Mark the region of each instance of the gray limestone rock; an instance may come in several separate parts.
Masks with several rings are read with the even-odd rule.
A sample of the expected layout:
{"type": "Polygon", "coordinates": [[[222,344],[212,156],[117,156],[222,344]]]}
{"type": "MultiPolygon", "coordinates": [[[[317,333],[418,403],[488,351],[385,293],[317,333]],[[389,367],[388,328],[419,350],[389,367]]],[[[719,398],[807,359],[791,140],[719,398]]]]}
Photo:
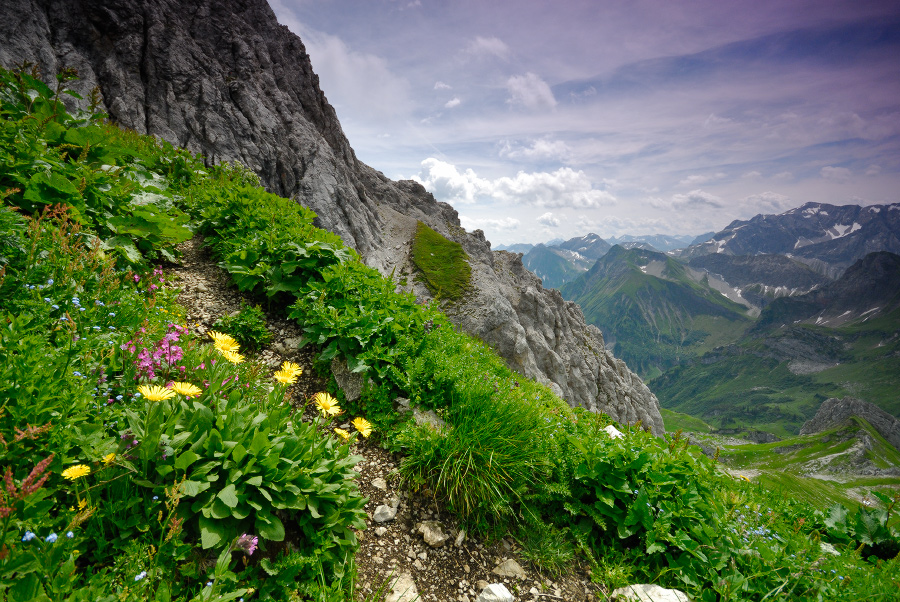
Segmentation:
{"type": "MultiPolygon", "coordinates": [[[[392,181],[357,159],[320,87],[302,41],[278,22],[265,0],[7,0],[0,12],[0,63],[9,68],[28,60],[41,66],[47,80],[65,65],[77,68],[82,79],[73,87],[85,97],[92,87],[99,86],[109,116],[119,124],[203,154],[208,162],[239,161],[257,173],[267,190],[295,200],[317,212],[316,224],[335,233],[383,273],[413,273],[407,250],[418,219],[465,248],[471,262],[473,287],[462,303],[444,308],[459,327],[491,344],[514,370],[547,385],[570,404],[604,412],[620,423],[641,422],[657,436],[665,432],[656,398],[636,375],[606,350],[599,330],[585,323],[581,310],[554,290],[543,289],[540,280],[522,265],[520,254],[493,252],[481,231],[465,232],[453,207],[437,201],[416,181],[392,181]]],[[[410,285],[424,300],[432,298],[426,288],[410,285]]]]}
{"type": "Polygon", "coordinates": [[[492,570],[492,573],[504,577],[513,577],[523,579],[527,576],[523,568],[513,559],[508,559],[500,564],[492,570]]]}
{"type": "Polygon", "coordinates": [[[397,513],[397,509],[398,508],[386,505],[379,505],[376,509],[373,515],[373,520],[377,523],[383,523],[394,519],[397,513]]]}
{"type": "Polygon", "coordinates": [[[418,531],[423,537],[426,544],[433,548],[442,547],[450,536],[443,532],[442,524],[438,521],[424,521],[418,525],[418,531]]]}
{"type": "Polygon", "coordinates": [[[498,583],[488,585],[483,589],[476,600],[476,602],[514,602],[515,598],[513,596],[503,584],[498,583]]]}
{"type": "Polygon", "coordinates": [[[385,597],[385,602],[413,602],[419,599],[419,594],[415,583],[410,573],[402,573],[393,580],[390,585],[391,592],[385,597]]]}
{"type": "Polygon", "coordinates": [[[685,593],[678,590],[670,589],[666,589],[654,584],[635,584],[614,590],[611,595],[611,600],[618,600],[621,602],[690,602],[690,598],[685,593]]]}

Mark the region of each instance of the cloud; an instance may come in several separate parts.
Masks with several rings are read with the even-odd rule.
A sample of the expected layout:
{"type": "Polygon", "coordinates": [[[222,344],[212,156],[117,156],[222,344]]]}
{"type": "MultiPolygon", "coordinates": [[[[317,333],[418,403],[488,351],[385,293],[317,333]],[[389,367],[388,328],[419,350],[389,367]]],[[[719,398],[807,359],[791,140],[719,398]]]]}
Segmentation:
{"type": "Polygon", "coordinates": [[[458,97],[454,97],[446,103],[445,103],[444,107],[448,109],[451,109],[456,107],[460,105],[461,101],[458,97]]]}
{"type": "Polygon", "coordinates": [[[773,176],[773,179],[786,181],[788,180],[792,180],[794,177],[793,173],[789,171],[783,171],[773,176]]]}
{"type": "Polygon", "coordinates": [[[865,176],[873,176],[877,175],[881,173],[881,165],[870,165],[865,171],[865,176]]]}
{"type": "Polygon", "coordinates": [[[520,224],[520,220],[509,217],[500,219],[480,218],[470,218],[460,214],[460,222],[465,229],[470,231],[476,229],[513,230],[517,229],[520,224]]]}
{"type": "Polygon", "coordinates": [[[321,81],[322,90],[341,115],[349,115],[361,120],[383,120],[406,114],[412,107],[409,82],[404,78],[393,73],[385,60],[378,56],[353,50],[339,37],[318,32],[306,31],[303,39],[321,81]]]}
{"type": "Polygon", "coordinates": [[[447,90],[451,89],[451,86],[441,81],[437,81],[434,85],[434,90],[447,90]]]}
{"type": "Polygon", "coordinates": [[[533,205],[552,208],[558,207],[593,208],[615,204],[617,199],[610,193],[604,190],[594,189],[590,180],[584,172],[565,167],[552,172],[538,172],[528,173],[520,171],[514,178],[502,177],[493,182],[492,197],[510,203],[533,205]]]}
{"type": "Polygon", "coordinates": [[[439,200],[453,204],[471,204],[480,201],[494,201],[512,205],[529,205],[551,208],[563,207],[584,208],[594,208],[616,204],[616,198],[608,191],[594,188],[589,178],[584,172],[565,167],[552,172],[518,172],[515,177],[503,177],[493,180],[481,178],[471,168],[461,172],[453,165],[435,158],[429,158],[421,163],[422,169],[413,179],[419,182],[439,200]]]}
{"type": "Polygon", "coordinates": [[[852,176],[852,172],[849,169],[841,167],[826,166],[821,169],[820,173],[823,178],[839,183],[844,183],[852,176]]]}
{"type": "Polygon", "coordinates": [[[732,119],[720,117],[714,114],[710,114],[704,122],[704,128],[708,128],[732,123],[734,121],[732,119]]]}
{"type": "Polygon", "coordinates": [[[553,217],[552,212],[547,212],[538,217],[537,220],[538,223],[545,226],[554,228],[559,227],[560,223],[560,219],[553,217]]]}
{"type": "Polygon", "coordinates": [[[762,177],[762,176],[761,172],[757,171],[750,171],[750,172],[743,173],[741,177],[747,179],[754,179],[762,177]]]}
{"type": "Polygon", "coordinates": [[[683,179],[679,183],[680,186],[695,186],[726,177],[725,173],[720,172],[712,175],[691,175],[683,179]]]}
{"type": "Polygon", "coordinates": [[[552,160],[563,161],[570,155],[570,148],[562,141],[546,139],[539,139],[531,143],[530,146],[514,146],[510,141],[504,141],[499,152],[500,156],[514,159],[535,160],[552,160]]]}
{"type": "Polygon", "coordinates": [[[529,72],[522,76],[513,76],[508,79],[506,84],[510,97],[507,102],[515,106],[522,106],[531,110],[552,108],[556,107],[557,102],[549,85],[534,73],[529,72]]]}
{"type": "Polygon", "coordinates": [[[651,204],[658,208],[667,208],[679,210],[683,209],[714,208],[721,208],[725,206],[723,199],[699,189],[696,189],[685,194],[674,194],[669,201],[661,199],[651,199],[651,204]]]}
{"type": "Polygon", "coordinates": [[[489,196],[492,184],[489,180],[479,178],[472,169],[468,169],[460,173],[454,165],[433,158],[429,158],[421,162],[422,169],[419,175],[412,178],[420,183],[440,201],[456,204],[468,204],[475,203],[479,196],[489,196]]]}
{"type": "Polygon", "coordinates": [[[502,41],[495,37],[483,37],[479,36],[469,42],[465,49],[464,53],[477,57],[494,56],[505,60],[510,54],[510,48],[502,41]]]}
{"type": "Polygon", "coordinates": [[[745,215],[756,215],[761,213],[774,214],[781,213],[795,206],[794,201],[789,197],[770,191],[751,195],[743,199],[740,206],[746,208],[745,215]]]}

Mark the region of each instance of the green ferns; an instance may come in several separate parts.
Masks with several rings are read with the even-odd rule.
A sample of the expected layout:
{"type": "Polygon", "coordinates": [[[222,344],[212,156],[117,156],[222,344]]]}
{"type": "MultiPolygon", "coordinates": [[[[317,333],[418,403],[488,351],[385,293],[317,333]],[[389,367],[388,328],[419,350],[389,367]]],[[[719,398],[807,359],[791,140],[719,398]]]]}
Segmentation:
{"type": "Polygon", "coordinates": [[[421,272],[422,279],[435,298],[456,301],[460,299],[470,285],[471,271],[467,255],[460,244],[449,240],[420,221],[418,221],[412,248],[412,261],[421,272]]]}

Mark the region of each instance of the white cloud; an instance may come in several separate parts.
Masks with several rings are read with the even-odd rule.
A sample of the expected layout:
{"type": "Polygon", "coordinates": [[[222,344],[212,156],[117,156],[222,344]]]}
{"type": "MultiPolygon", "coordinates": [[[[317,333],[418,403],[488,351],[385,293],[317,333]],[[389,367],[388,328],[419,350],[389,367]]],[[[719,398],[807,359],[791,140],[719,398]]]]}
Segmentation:
{"type": "Polygon", "coordinates": [[[532,142],[530,146],[514,146],[510,141],[504,141],[499,152],[500,156],[514,159],[537,160],[554,160],[561,161],[570,155],[570,149],[564,142],[547,139],[540,139],[532,142]]]}
{"type": "Polygon", "coordinates": [[[720,172],[712,175],[691,175],[683,179],[679,183],[680,186],[695,186],[726,177],[725,173],[720,172]]]}
{"type": "Polygon", "coordinates": [[[510,53],[509,47],[502,41],[495,37],[483,37],[479,36],[469,42],[465,49],[465,53],[471,55],[478,57],[487,56],[494,56],[502,59],[506,59],[510,53]]]}
{"type": "Polygon", "coordinates": [[[841,167],[826,166],[821,169],[820,173],[823,178],[839,183],[844,183],[851,177],[852,173],[849,169],[841,167]]]}
{"type": "Polygon", "coordinates": [[[785,171],[777,174],[773,176],[773,179],[786,181],[788,180],[792,180],[794,177],[793,173],[789,171],[785,171]]]}
{"type": "Polygon", "coordinates": [[[669,201],[660,198],[651,199],[651,204],[658,208],[669,208],[678,210],[683,209],[706,208],[710,207],[715,208],[721,208],[725,206],[723,199],[699,189],[696,189],[685,194],[674,194],[669,201]]]}
{"type": "Polygon", "coordinates": [[[441,81],[437,81],[434,85],[434,90],[447,90],[451,89],[451,86],[441,81]]]}
{"type": "Polygon", "coordinates": [[[306,31],[303,39],[320,79],[323,92],[342,116],[349,115],[362,120],[383,120],[406,114],[412,107],[409,82],[404,78],[393,73],[384,59],[375,55],[354,51],[339,37],[318,32],[306,31]]]}
{"type": "Polygon", "coordinates": [[[877,175],[881,173],[881,165],[873,165],[867,167],[865,171],[865,176],[873,176],[877,175]]]}
{"type": "Polygon", "coordinates": [[[461,101],[458,97],[454,97],[446,103],[445,103],[444,107],[448,109],[451,109],[456,107],[460,105],[461,101]]]}
{"type": "Polygon", "coordinates": [[[559,219],[554,217],[552,212],[547,212],[538,217],[537,220],[538,223],[545,226],[554,228],[559,227],[560,223],[559,219]]]}
{"type": "Polygon", "coordinates": [[[456,204],[468,204],[475,203],[479,196],[489,196],[492,184],[489,180],[479,178],[472,169],[468,169],[461,174],[454,165],[432,158],[428,158],[422,162],[422,170],[419,175],[412,178],[420,183],[440,201],[456,204]]]}
{"type": "Polygon", "coordinates": [[[493,181],[493,198],[511,203],[526,204],[547,207],[597,208],[602,206],[615,204],[616,200],[612,194],[604,190],[594,189],[590,180],[584,172],[565,167],[552,172],[518,172],[515,178],[503,177],[493,181]]]}
{"type": "Polygon", "coordinates": [[[422,162],[422,171],[412,178],[419,182],[439,200],[453,204],[470,204],[479,201],[494,201],[516,205],[530,205],[552,208],[560,207],[593,208],[615,204],[617,199],[606,190],[595,189],[586,173],[566,167],[552,172],[518,172],[515,177],[503,177],[493,180],[480,178],[471,168],[461,172],[452,164],[433,158],[429,158],[422,162]]]}
{"type": "Polygon", "coordinates": [[[757,171],[751,171],[745,173],[740,177],[748,179],[754,179],[762,177],[762,176],[761,172],[757,171]]]}
{"type": "Polygon", "coordinates": [[[732,119],[720,117],[714,114],[710,114],[704,122],[704,128],[708,128],[727,124],[732,123],[732,119]]]}
{"type": "Polygon", "coordinates": [[[557,102],[549,85],[534,73],[529,72],[522,76],[513,76],[509,78],[506,85],[510,96],[508,102],[513,105],[520,105],[532,110],[556,107],[557,102]]]}
{"type": "Polygon", "coordinates": [[[470,218],[460,214],[460,222],[465,229],[470,231],[476,229],[513,230],[517,229],[520,224],[520,220],[509,217],[500,219],[480,218],[470,218]]]}
{"type": "Polygon", "coordinates": [[[745,208],[744,215],[756,215],[761,213],[768,214],[776,214],[781,213],[795,206],[794,202],[791,198],[771,191],[761,193],[748,196],[741,202],[740,207],[745,208]]]}

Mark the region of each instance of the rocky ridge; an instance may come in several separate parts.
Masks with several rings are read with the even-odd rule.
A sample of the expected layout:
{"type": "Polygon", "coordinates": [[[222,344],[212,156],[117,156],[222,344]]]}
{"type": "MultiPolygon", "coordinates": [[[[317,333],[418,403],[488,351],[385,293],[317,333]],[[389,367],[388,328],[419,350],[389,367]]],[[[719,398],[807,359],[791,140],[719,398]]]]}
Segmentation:
{"type": "Polygon", "coordinates": [[[803,425],[800,431],[800,435],[814,434],[839,425],[854,415],[865,419],[886,440],[900,451],[900,420],[873,404],[862,400],[850,397],[840,398],[831,398],[824,401],[814,417],[803,425]]]}
{"type": "MultiPolygon", "coordinates": [[[[494,346],[512,368],[551,387],[571,404],[605,412],[622,423],[640,420],[658,436],[664,432],[657,399],[625,365],[606,351],[599,331],[586,325],[579,308],[542,287],[541,282],[524,268],[518,255],[492,251],[482,232],[465,233],[453,208],[436,200],[415,182],[395,182],[358,161],[321,89],[301,39],[280,24],[264,0],[101,0],[8,0],[0,13],[0,63],[9,68],[27,61],[38,64],[49,77],[63,67],[77,68],[81,79],[73,86],[84,95],[98,85],[111,118],[122,125],[203,154],[208,162],[240,161],[258,173],[267,189],[307,205],[319,215],[317,225],[334,232],[382,272],[410,270],[408,221],[419,219],[448,238],[461,243],[469,255],[475,288],[463,303],[447,310],[458,325],[494,346]]],[[[431,297],[426,288],[415,291],[424,300],[431,297]]]]}

